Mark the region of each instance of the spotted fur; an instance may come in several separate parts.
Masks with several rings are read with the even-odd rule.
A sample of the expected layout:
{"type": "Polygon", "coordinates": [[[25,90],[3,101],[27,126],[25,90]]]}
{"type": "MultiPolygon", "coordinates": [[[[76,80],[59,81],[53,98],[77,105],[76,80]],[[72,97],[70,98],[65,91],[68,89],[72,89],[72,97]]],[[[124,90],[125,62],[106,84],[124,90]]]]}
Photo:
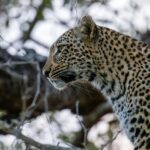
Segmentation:
{"type": "Polygon", "coordinates": [[[50,54],[46,63],[43,70],[44,74],[48,77],[50,81],[56,88],[60,89],[64,89],[68,83],[79,79],[89,81],[94,86],[100,90],[109,100],[120,122],[122,127],[133,144],[135,150],[150,150],[150,46],[145,44],[130,37],[107,28],[96,25],[90,16],[86,16],[82,18],[79,26],[71,29],[64,33],[52,46],[50,50],[50,54]]]}

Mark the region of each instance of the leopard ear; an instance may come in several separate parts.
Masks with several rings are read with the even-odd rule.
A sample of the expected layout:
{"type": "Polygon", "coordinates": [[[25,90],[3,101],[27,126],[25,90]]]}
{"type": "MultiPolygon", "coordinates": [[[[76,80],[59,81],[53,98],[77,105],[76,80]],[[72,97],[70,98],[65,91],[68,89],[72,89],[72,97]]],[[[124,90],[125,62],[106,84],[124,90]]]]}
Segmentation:
{"type": "Polygon", "coordinates": [[[96,39],[94,38],[98,35],[98,31],[97,26],[93,20],[92,17],[87,15],[88,16],[85,16],[81,19],[79,28],[80,30],[81,35],[82,33],[82,37],[86,38],[90,38],[91,40],[96,39]]]}

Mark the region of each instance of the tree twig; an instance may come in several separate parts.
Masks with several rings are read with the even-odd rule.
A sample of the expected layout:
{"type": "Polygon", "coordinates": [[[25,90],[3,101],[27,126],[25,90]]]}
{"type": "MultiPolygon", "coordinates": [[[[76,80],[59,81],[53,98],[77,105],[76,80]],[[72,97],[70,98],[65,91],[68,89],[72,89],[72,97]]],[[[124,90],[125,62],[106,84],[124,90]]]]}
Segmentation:
{"type": "Polygon", "coordinates": [[[104,148],[113,142],[118,136],[122,131],[123,130],[119,130],[114,136],[112,139],[105,143],[106,144],[101,145],[101,150],[104,150],[104,148]]]}
{"type": "Polygon", "coordinates": [[[78,120],[84,132],[84,137],[83,146],[86,147],[87,145],[87,132],[88,130],[80,119],[79,116],[79,101],[77,101],[76,104],[76,117],[78,120]]]}

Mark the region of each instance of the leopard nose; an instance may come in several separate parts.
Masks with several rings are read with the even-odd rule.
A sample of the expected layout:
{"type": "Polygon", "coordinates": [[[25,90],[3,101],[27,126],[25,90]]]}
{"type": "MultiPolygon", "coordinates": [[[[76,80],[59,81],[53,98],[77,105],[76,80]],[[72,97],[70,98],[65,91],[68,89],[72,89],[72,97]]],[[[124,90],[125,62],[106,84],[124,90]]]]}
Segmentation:
{"type": "Polygon", "coordinates": [[[44,76],[49,77],[49,75],[50,71],[46,70],[43,70],[43,75],[46,75],[44,76]]]}

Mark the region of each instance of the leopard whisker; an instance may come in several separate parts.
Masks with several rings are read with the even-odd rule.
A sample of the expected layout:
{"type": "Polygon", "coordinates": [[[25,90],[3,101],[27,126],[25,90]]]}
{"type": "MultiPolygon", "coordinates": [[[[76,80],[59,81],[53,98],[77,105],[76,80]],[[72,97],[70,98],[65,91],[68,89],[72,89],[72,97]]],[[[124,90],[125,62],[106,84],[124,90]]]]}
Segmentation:
{"type": "Polygon", "coordinates": [[[74,87],[82,91],[83,92],[85,93],[83,94],[90,95],[94,93],[95,95],[95,92],[93,91],[97,90],[92,87],[93,86],[88,85],[88,88],[87,85],[88,84],[90,83],[87,83],[83,82],[83,83],[80,81],[73,81],[75,82],[71,82],[67,85],[73,87],[74,87]],[[86,88],[85,86],[86,84],[86,88]],[[92,88],[92,89],[91,90],[91,88],[92,88]]]}

